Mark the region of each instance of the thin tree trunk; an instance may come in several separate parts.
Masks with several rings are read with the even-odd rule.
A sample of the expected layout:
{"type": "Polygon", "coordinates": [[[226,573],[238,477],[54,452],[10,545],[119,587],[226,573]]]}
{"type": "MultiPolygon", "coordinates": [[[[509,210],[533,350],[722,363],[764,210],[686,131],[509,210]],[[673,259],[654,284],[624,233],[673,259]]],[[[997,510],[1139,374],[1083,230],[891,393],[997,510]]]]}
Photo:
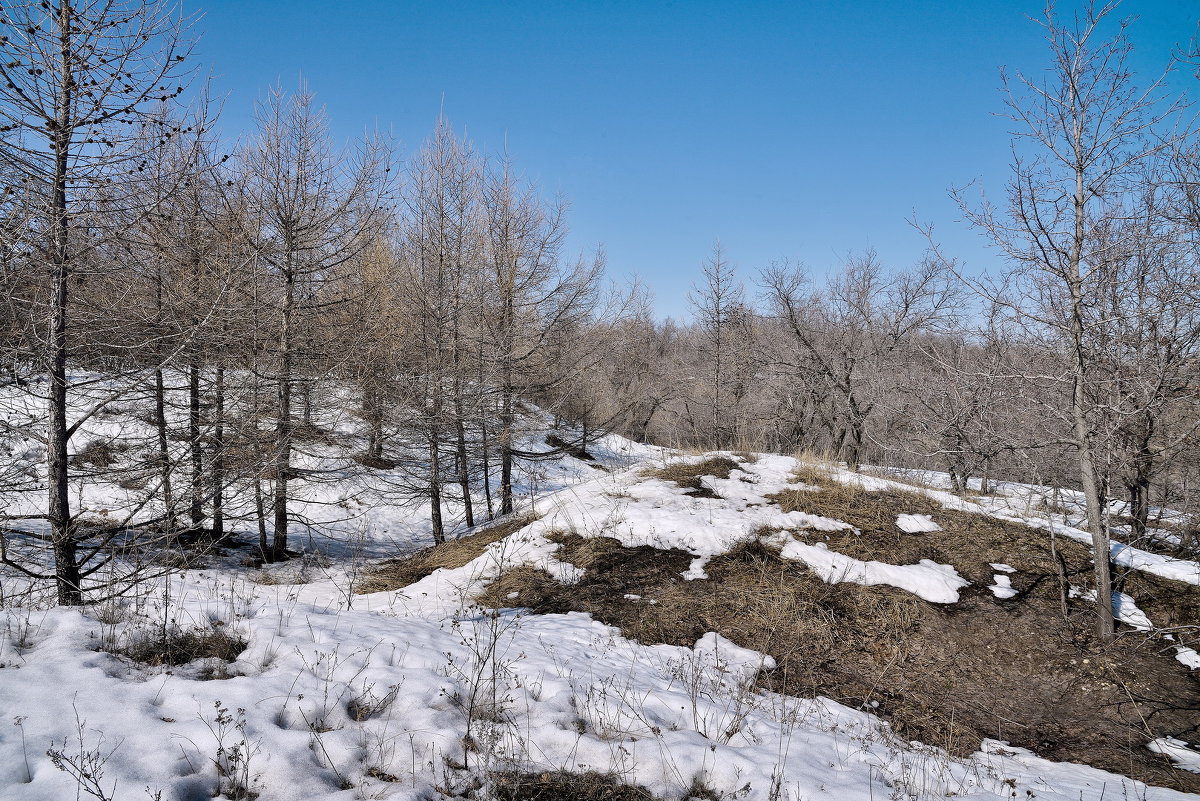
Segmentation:
{"type": "Polygon", "coordinates": [[[199,366],[193,362],[189,367],[189,415],[188,426],[191,468],[191,484],[189,510],[190,521],[192,530],[198,530],[203,526],[204,518],[203,504],[204,496],[204,483],[201,432],[201,395],[199,366]]]}
{"type": "Polygon", "coordinates": [[[269,549],[265,506],[260,479],[256,477],[254,481],[254,495],[256,516],[259,538],[260,554],[265,561],[271,561],[271,553],[269,549]]]}
{"type": "MultiPolygon", "coordinates": [[[[1096,634],[1102,642],[1110,642],[1114,636],[1109,538],[1103,515],[1103,503],[1100,493],[1100,478],[1096,470],[1092,433],[1086,395],[1087,361],[1085,351],[1084,307],[1082,270],[1083,252],[1086,234],[1086,203],[1088,198],[1083,166],[1077,166],[1075,171],[1074,216],[1074,231],[1068,262],[1066,278],[1070,293],[1070,331],[1072,351],[1072,379],[1071,414],[1081,482],[1085,495],[1088,528],[1091,535],[1094,554],[1094,575],[1096,586],[1096,634]]],[[[1077,120],[1073,131],[1076,143],[1082,138],[1082,123],[1077,120]]]]}
{"type": "Polygon", "coordinates": [[[441,505],[441,490],[440,475],[441,471],[439,445],[436,429],[431,435],[429,441],[430,468],[429,489],[431,508],[431,522],[432,534],[435,544],[442,544],[445,540],[445,536],[441,505]]]}
{"type": "Polygon", "coordinates": [[[68,441],[66,379],[69,258],[69,233],[67,183],[72,94],[70,34],[72,24],[70,2],[62,2],[59,7],[60,55],[60,88],[57,111],[57,126],[53,134],[54,168],[51,190],[51,295],[49,329],[49,373],[47,442],[48,492],[48,514],[55,557],[55,576],[59,605],[80,605],[83,601],[74,530],[69,503],[68,441]]]}
{"type": "Polygon", "coordinates": [[[211,464],[212,498],[212,530],[214,540],[221,540],[224,536],[224,516],[223,511],[224,489],[224,437],[225,433],[224,408],[225,404],[224,369],[217,366],[214,386],[213,453],[211,464]]]}
{"type": "Polygon", "coordinates": [[[285,271],[285,292],[280,333],[280,370],[277,382],[277,412],[274,468],[275,466],[273,507],[274,529],[270,558],[273,562],[287,559],[288,511],[288,486],[291,469],[290,463],[292,432],[291,406],[292,384],[292,321],[294,302],[294,274],[290,264],[285,271]]]}
{"type": "Polygon", "coordinates": [[[171,471],[171,464],[165,408],[165,385],[163,369],[155,369],[154,397],[155,405],[154,417],[158,450],[157,457],[165,513],[164,524],[166,537],[169,542],[174,540],[176,523],[171,471]]]}
{"type": "Polygon", "coordinates": [[[512,513],[514,508],[513,495],[513,454],[514,418],[512,392],[512,388],[506,385],[503,389],[500,420],[501,504],[500,514],[505,515],[512,513]]]}
{"type": "Polygon", "coordinates": [[[454,382],[454,393],[457,477],[461,492],[464,506],[465,522],[468,527],[475,526],[470,480],[470,476],[463,406],[461,392],[461,383],[456,375],[454,382]]]}

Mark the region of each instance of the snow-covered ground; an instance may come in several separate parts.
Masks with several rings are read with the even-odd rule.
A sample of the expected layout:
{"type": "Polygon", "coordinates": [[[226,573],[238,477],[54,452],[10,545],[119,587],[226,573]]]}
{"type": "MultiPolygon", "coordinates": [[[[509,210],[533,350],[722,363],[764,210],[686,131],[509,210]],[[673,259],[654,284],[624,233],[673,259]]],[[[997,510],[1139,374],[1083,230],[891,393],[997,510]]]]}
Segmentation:
{"type": "MultiPolygon", "coordinates": [[[[687,457],[609,437],[590,449],[604,469],[567,457],[541,462],[523,479],[524,510],[540,516],[458,569],[441,569],[401,590],[356,595],[363,570],[377,557],[402,553],[428,541],[427,509],[385,503],[362,471],[347,483],[323,481],[307,488],[308,518],[320,523],[296,532],[307,557],[262,573],[228,560],[142,586],[128,600],[80,609],[8,605],[0,613],[0,799],[51,801],[76,797],[90,774],[107,798],[201,799],[248,789],[262,800],[487,797],[489,777],[502,770],[608,772],[666,798],[683,798],[701,785],[724,799],[1082,799],[1172,800],[1194,797],[1076,764],[1056,763],[991,740],[969,759],[952,758],[938,748],[902,741],[877,716],[822,698],[792,698],[762,691],[752,680],[771,660],[709,632],[691,648],[639,644],[583,614],[537,615],[519,609],[483,610],[471,600],[505,569],[531,564],[569,584],[581,571],[560,559],[554,531],[615,538],[624,544],[684,549],[695,557],[684,578],[703,578],[706,562],[767,528],[777,531],[782,557],[802,561],[826,581],[893,585],[935,603],[954,604],[966,582],[952,564],[864,562],[800,540],[795,533],[854,531],[843,521],[798,512],[784,513],[766,497],[786,488],[806,489],[792,477],[796,460],[764,455],[721,478],[701,479],[718,498],[695,498],[671,482],[648,477],[645,469],[687,457]],[[248,643],[233,664],[195,663],[174,668],[150,668],[104,649],[129,642],[159,626],[228,631],[248,643]]],[[[970,501],[930,488],[925,494],[946,506],[1017,520],[1086,541],[1083,531],[994,499],[970,501]]],[[[1114,558],[1138,569],[1200,585],[1200,565],[1114,544],[1114,558]]],[[[1194,745],[1161,737],[1145,745],[1191,770],[1200,764],[1194,745]]],[[[1153,628],[1132,597],[1114,598],[1118,617],[1136,627],[1153,628]]],[[[934,531],[938,516],[903,515],[896,522],[904,532],[934,531]]],[[[836,471],[835,478],[872,487],[894,486],[891,480],[836,471]]],[[[118,506],[100,490],[83,489],[83,499],[98,509],[118,506]]],[[[1011,567],[997,563],[993,591],[1010,590],[1011,567]]]]}

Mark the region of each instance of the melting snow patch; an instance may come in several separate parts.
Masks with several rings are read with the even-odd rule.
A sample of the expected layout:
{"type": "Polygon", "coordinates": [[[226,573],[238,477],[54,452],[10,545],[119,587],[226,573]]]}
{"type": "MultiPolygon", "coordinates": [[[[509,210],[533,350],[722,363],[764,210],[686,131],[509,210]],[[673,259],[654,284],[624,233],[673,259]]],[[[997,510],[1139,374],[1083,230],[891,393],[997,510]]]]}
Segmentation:
{"type": "MultiPolygon", "coordinates": [[[[1192,670],[1200,669],[1200,653],[1189,647],[1182,645],[1175,645],[1175,658],[1182,664],[1192,670]]],[[[1169,641],[1177,640],[1173,634],[1168,633],[1163,635],[1163,638],[1169,641]]]]}
{"type": "Polygon", "coordinates": [[[781,549],[781,556],[786,559],[802,561],[828,583],[850,582],[865,585],[888,585],[903,589],[933,603],[956,603],[959,599],[958,590],[970,583],[958,574],[953,566],[940,564],[924,558],[917,564],[900,566],[874,561],[862,561],[828,549],[825,544],[809,545],[792,539],[781,549]]]}
{"type": "Polygon", "coordinates": [[[1200,653],[1193,649],[1185,646],[1176,646],[1176,651],[1175,658],[1182,664],[1192,670],[1200,669],[1200,653]]]}
{"type": "MultiPolygon", "coordinates": [[[[1113,591],[1112,596],[1112,604],[1113,614],[1116,619],[1141,631],[1148,631],[1153,629],[1153,625],[1147,615],[1139,608],[1132,597],[1124,593],[1113,591]]],[[[1091,601],[1095,601],[1097,593],[1093,590],[1087,590],[1073,585],[1069,592],[1071,598],[1084,598],[1091,601]]]]}
{"type": "Polygon", "coordinates": [[[1153,752],[1165,755],[1172,759],[1178,767],[1193,772],[1200,773],[1200,753],[1189,747],[1188,743],[1175,738],[1166,737],[1155,739],[1146,746],[1153,752]]]}
{"type": "Polygon", "coordinates": [[[934,522],[930,515],[912,514],[900,514],[897,518],[896,523],[897,527],[903,532],[913,534],[934,532],[942,530],[940,525],[934,522]]]}
{"type": "Polygon", "coordinates": [[[700,580],[707,579],[708,575],[704,569],[710,557],[702,556],[693,559],[689,566],[688,570],[681,574],[685,580],[700,580]]]}
{"type": "Polygon", "coordinates": [[[989,563],[989,566],[994,570],[1003,573],[1013,573],[1017,570],[1011,566],[1004,563],[989,563]]]}
{"type": "Polygon", "coordinates": [[[998,573],[993,575],[994,584],[988,587],[996,598],[1003,599],[1007,599],[1015,596],[1019,593],[1011,586],[1010,576],[998,573]]]}

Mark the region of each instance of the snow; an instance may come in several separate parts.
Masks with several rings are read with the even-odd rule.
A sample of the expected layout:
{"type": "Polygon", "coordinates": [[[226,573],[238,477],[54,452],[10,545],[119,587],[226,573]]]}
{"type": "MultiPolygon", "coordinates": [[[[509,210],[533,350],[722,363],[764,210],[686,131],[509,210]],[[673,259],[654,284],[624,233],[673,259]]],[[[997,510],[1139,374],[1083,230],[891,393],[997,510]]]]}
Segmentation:
{"type": "MultiPolygon", "coordinates": [[[[1154,627],[1147,615],[1137,606],[1135,600],[1130,596],[1120,591],[1112,591],[1112,602],[1113,614],[1116,619],[1140,631],[1151,631],[1154,627]]],[[[1072,585],[1069,591],[1070,597],[1076,598],[1080,597],[1093,602],[1096,600],[1096,591],[1088,590],[1072,585]]]]}
{"type": "Polygon", "coordinates": [[[1200,669],[1200,654],[1194,649],[1188,647],[1176,645],[1175,648],[1175,658],[1182,664],[1192,670],[1200,669]]]}
{"type": "Polygon", "coordinates": [[[756,671],[772,667],[771,660],[709,632],[691,648],[638,645],[582,614],[538,615],[477,610],[436,621],[392,606],[396,593],[377,593],[353,609],[339,607],[337,586],[325,580],[296,588],[238,583],[221,574],[203,572],[176,580],[179,613],[198,623],[217,617],[249,638],[250,646],[231,668],[241,676],[203,682],[182,671],[165,672],[136,667],[120,657],[92,650],[112,627],[74,609],[52,609],[32,621],[32,636],[0,684],[0,700],[9,722],[0,741],[0,798],[51,801],[74,796],[74,783],[42,755],[48,745],[111,751],[103,772],[122,797],[139,797],[145,785],[175,799],[210,797],[218,782],[214,761],[222,737],[227,748],[244,743],[250,754],[248,774],[262,801],[375,797],[420,800],[435,786],[464,789],[473,768],[615,772],[667,798],[683,799],[697,777],[722,795],[750,786],[746,798],[768,799],[772,785],[783,787],[789,797],[869,801],[902,786],[922,797],[955,797],[994,801],[1028,790],[1044,799],[1098,798],[1102,788],[1126,790],[1150,801],[1180,801],[1188,796],[1081,766],[1047,762],[1021,750],[985,747],[973,759],[957,760],[934,748],[901,742],[875,717],[822,698],[798,699],[762,692],[750,684],[756,671]],[[222,708],[245,726],[221,729],[216,717],[222,708]],[[362,720],[349,709],[371,710],[362,720]]]}
{"type": "Polygon", "coordinates": [[[897,527],[903,532],[911,534],[934,532],[942,530],[940,526],[932,520],[932,516],[917,514],[900,514],[897,518],[896,523],[897,527]]]}
{"type": "Polygon", "coordinates": [[[878,585],[890,585],[910,592],[932,603],[956,603],[959,599],[958,590],[969,584],[952,566],[940,564],[927,559],[920,560],[917,564],[900,566],[874,561],[862,561],[831,550],[823,543],[811,545],[790,539],[781,550],[781,557],[803,562],[827,583],[850,582],[869,586],[878,585]]]}
{"type": "MultiPolygon", "coordinates": [[[[917,486],[877,476],[859,474],[836,468],[830,476],[843,483],[860,486],[868,490],[896,490],[920,493],[949,509],[988,515],[998,519],[1044,529],[1090,546],[1092,537],[1088,532],[1063,522],[1063,515],[1049,516],[1036,507],[1047,497],[1069,498],[1074,494],[1039,486],[1005,482],[994,485],[1000,495],[967,500],[946,491],[925,486],[917,486]]],[[[1111,541],[1111,558],[1115,564],[1166,578],[1200,586],[1200,562],[1169,557],[1115,541],[1111,541]]],[[[949,476],[931,471],[916,471],[922,484],[949,486],[949,476]]],[[[900,475],[914,475],[913,471],[873,468],[900,475]]],[[[1119,513],[1124,507],[1118,503],[1113,511],[1119,513]]]]}
{"type": "Polygon", "coordinates": [[[1147,746],[1151,751],[1163,754],[1171,758],[1179,768],[1193,772],[1200,773],[1200,752],[1188,746],[1187,742],[1174,738],[1157,738],[1147,746]]]}
{"type": "MultiPolygon", "coordinates": [[[[996,741],[984,741],[974,756],[959,760],[934,747],[900,740],[878,716],[822,698],[794,698],[762,691],[753,679],[774,662],[711,631],[690,647],[638,644],[584,614],[538,615],[520,609],[481,610],[472,599],[504,571],[525,564],[569,585],[583,573],[563,560],[551,533],[613,537],[625,545],[680,549],[692,555],[688,578],[702,579],[709,560],[770,530],[784,557],[802,562],[825,581],[896,586],[935,604],[955,603],[967,582],[952,565],[923,560],[910,566],[858,560],[799,537],[857,530],[844,521],[801,512],[785,513],[767,497],[783,490],[819,491],[791,478],[797,461],[763,454],[723,478],[702,478],[718,498],[698,498],[645,472],[678,456],[611,436],[589,447],[606,470],[567,457],[534,464],[520,476],[521,510],[541,516],[458,569],[441,569],[403,589],[357,596],[353,591],[366,560],[403,552],[428,541],[427,507],[397,504],[358,472],[332,483],[295,482],[304,517],[290,533],[309,557],[267,570],[275,584],[255,583],[255,573],[228,562],[150,582],[120,603],[92,609],[44,608],[12,600],[22,582],[4,573],[0,598],[0,800],[56,801],[77,796],[77,784],[45,755],[49,748],[104,757],[102,784],[118,798],[142,798],[146,787],[173,801],[212,798],[220,780],[216,763],[241,750],[245,776],[262,801],[372,797],[417,801],[465,792],[472,782],[494,770],[611,772],[669,799],[684,799],[698,779],[724,799],[962,798],[979,801],[1034,797],[1048,801],[1132,797],[1150,801],[1181,801],[1189,796],[1080,765],[1051,762],[996,741]],[[155,669],[103,650],[163,625],[228,628],[249,643],[221,679],[205,680],[205,663],[155,669]]],[[[1069,535],[1066,524],[1019,514],[1015,506],[965,501],[940,490],[918,489],[948,507],[1007,517],[1069,535]]],[[[1198,565],[1115,545],[1133,567],[1200,583],[1198,565]]],[[[114,510],[126,503],[120,487],[76,486],[82,509],[114,510]]],[[[1184,742],[1160,738],[1150,748],[1193,770],[1199,757],[1184,742]]],[[[130,421],[93,417],[80,439],[120,436],[130,421]]],[[[1131,598],[1117,594],[1113,609],[1130,626],[1153,628],[1131,598]]],[[[37,472],[41,453],[33,443],[11,443],[20,469],[37,472]]],[[[896,526],[913,534],[937,529],[929,515],[899,515],[896,526]]],[[[871,488],[913,487],[837,470],[834,479],[871,488]]],[[[996,562],[991,592],[1010,587],[1011,567],[996,562]]],[[[1177,659],[1197,659],[1195,651],[1176,643],[1177,659]]],[[[33,501],[14,497],[11,514],[33,501]]],[[[629,593],[628,603],[655,603],[629,593]]]]}
{"type": "Polygon", "coordinates": [[[1002,599],[1009,599],[1017,595],[1018,591],[1011,586],[1011,580],[1008,575],[1001,573],[993,574],[993,584],[988,587],[995,597],[1002,599]]]}

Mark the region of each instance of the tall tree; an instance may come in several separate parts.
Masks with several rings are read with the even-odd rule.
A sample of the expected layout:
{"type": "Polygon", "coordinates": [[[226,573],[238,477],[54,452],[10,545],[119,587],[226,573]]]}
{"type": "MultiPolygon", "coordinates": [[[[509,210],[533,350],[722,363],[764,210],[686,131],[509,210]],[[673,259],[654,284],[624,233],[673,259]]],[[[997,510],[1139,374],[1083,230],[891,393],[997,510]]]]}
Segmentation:
{"type": "Polygon", "coordinates": [[[732,359],[740,337],[744,337],[747,317],[743,287],[732,264],[726,258],[720,242],[714,245],[712,255],[703,265],[704,282],[688,293],[688,300],[704,343],[703,353],[710,370],[711,382],[708,401],[710,407],[708,419],[699,424],[701,428],[711,425],[711,439],[717,448],[730,447],[732,433],[730,417],[733,394],[730,392],[732,359]]]}
{"type": "Polygon", "coordinates": [[[44,273],[49,297],[38,356],[50,379],[46,396],[49,491],[47,514],[54,551],[58,601],[63,604],[83,603],[82,573],[77,558],[78,540],[70,507],[68,441],[76,427],[67,423],[68,391],[67,365],[72,353],[69,286],[84,243],[75,232],[75,220],[101,193],[108,199],[121,197],[117,185],[135,178],[146,149],[162,146],[178,131],[164,125],[161,138],[145,140],[136,133],[159,104],[170,102],[184,91],[180,82],[190,47],[185,38],[188,26],[173,5],[155,0],[60,0],[56,2],[6,2],[0,17],[0,133],[6,134],[0,157],[8,171],[25,186],[40,188],[26,196],[39,203],[27,232],[44,273]]]}
{"type": "Polygon", "coordinates": [[[488,378],[497,419],[495,437],[500,463],[500,514],[514,511],[514,467],[518,458],[538,456],[518,448],[519,423],[517,405],[520,397],[551,396],[556,387],[569,385],[594,359],[597,352],[575,334],[579,323],[588,319],[596,307],[603,268],[603,256],[563,263],[560,250],[566,233],[565,202],[545,203],[533,187],[518,178],[510,161],[505,159],[486,173],[484,183],[485,244],[484,249],[486,303],[481,320],[487,343],[488,378]]]}
{"type": "Polygon", "coordinates": [[[313,96],[304,87],[292,94],[275,87],[256,111],[257,135],[242,157],[247,180],[250,237],[261,260],[274,280],[271,293],[278,333],[269,349],[275,390],[275,425],[271,454],[273,539],[267,559],[286,559],[289,519],[289,486],[294,473],[293,458],[297,391],[307,392],[319,348],[303,324],[323,306],[323,292],[338,270],[364,248],[383,202],[388,175],[388,153],[381,140],[368,140],[357,154],[338,151],[330,143],[324,111],[316,106],[313,96]]]}
{"type": "Polygon", "coordinates": [[[1076,473],[1086,500],[1087,526],[1093,542],[1098,636],[1105,642],[1113,637],[1109,533],[1105,500],[1114,424],[1128,413],[1109,414],[1119,372],[1109,358],[1128,314],[1141,319],[1140,327],[1164,308],[1147,309],[1120,297],[1133,285],[1115,273],[1119,253],[1135,250],[1129,241],[1149,212],[1143,196],[1146,177],[1186,131],[1174,125],[1180,106],[1163,98],[1160,80],[1143,89],[1133,83],[1126,22],[1112,19],[1117,3],[1091,3],[1072,19],[1062,22],[1050,9],[1041,23],[1048,43],[1051,66],[1046,76],[1003,78],[1009,114],[1016,127],[1007,209],[961,203],[966,213],[1008,259],[1011,266],[1002,284],[976,285],[1026,327],[1053,342],[1065,358],[1064,434],[1076,453],[1076,473]],[[1105,28],[1112,23],[1117,30],[1106,38],[1105,28]]]}

